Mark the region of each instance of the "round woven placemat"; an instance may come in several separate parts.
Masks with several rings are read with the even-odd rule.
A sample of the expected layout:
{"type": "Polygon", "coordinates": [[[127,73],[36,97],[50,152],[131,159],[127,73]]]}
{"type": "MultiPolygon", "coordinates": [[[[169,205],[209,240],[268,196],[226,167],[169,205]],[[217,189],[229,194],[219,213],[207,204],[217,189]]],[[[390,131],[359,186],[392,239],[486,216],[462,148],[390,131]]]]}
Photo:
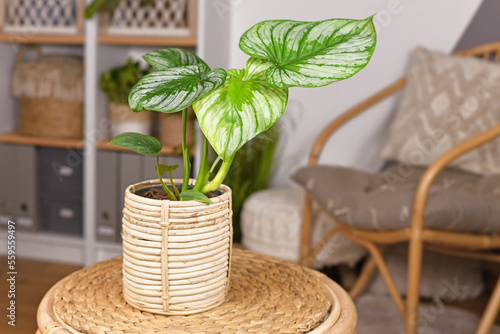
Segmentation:
{"type": "Polygon", "coordinates": [[[271,257],[235,249],[233,249],[230,288],[226,300],[221,306],[206,312],[185,316],[163,316],[140,311],[127,304],[123,298],[122,291],[121,257],[101,262],[73,273],[54,292],[54,309],[59,321],[71,332],[111,334],[129,333],[301,333],[310,331],[319,325],[325,317],[331,306],[332,300],[330,293],[317,275],[291,262],[285,262],[271,257]]]}

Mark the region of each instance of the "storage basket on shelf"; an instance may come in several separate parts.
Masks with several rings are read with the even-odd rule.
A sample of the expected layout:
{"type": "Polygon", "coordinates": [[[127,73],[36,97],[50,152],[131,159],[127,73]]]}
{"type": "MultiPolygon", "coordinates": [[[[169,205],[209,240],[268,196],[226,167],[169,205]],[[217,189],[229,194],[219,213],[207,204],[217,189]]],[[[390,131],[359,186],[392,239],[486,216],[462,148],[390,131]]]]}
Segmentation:
{"type": "Polygon", "coordinates": [[[83,32],[83,14],[86,0],[45,1],[37,0],[5,0],[0,3],[0,32],[6,34],[16,34],[27,37],[33,35],[41,34],[62,35],[81,35],[83,32]]]}
{"type": "Polygon", "coordinates": [[[21,46],[18,52],[13,80],[13,95],[20,98],[19,133],[23,135],[58,138],[81,138],[83,129],[83,64],[81,59],[69,56],[42,56],[38,48],[32,47],[37,53],[37,59],[33,61],[23,62],[23,56],[26,46],[21,46]]]}
{"type": "Polygon", "coordinates": [[[196,30],[196,0],[158,0],[146,5],[142,5],[140,0],[127,0],[120,2],[116,8],[109,14],[103,14],[100,26],[100,35],[120,36],[173,37],[194,37],[196,30]]]}
{"type": "MultiPolygon", "coordinates": [[[[125,300],[134,307],[144,311],[167,315],[183,315],[197,313],[211,309],[223,303],[229,287],[230,256],[232,245],[232,224],[231,189],[223,185],[217,190],[219,194],[211,199],[214,204],[208,204],[195,201],[175,201],[151,199],[138,195],[150,188],[161,187],[158,179],[137,183],[126,188],[123,215],[123,292],[125,300]]],[[[174,180],[177,185],[183,180],[174,180]]],[[[195,180],[190,180],[190,185],[194,185],[195,180]]]]}

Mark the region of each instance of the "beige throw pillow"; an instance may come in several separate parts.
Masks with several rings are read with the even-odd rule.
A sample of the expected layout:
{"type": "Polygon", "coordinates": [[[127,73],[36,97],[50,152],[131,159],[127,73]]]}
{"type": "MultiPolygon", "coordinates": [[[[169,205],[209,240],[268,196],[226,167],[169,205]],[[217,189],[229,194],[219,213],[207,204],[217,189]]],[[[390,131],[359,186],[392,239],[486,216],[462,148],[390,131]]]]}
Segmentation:
{"type": "MultiPolygon", "coordinates": [[[[500,123],[500,65],[474,58],[448,56],[417,47],[407,77],[407,82],[402,99],[392,124],[389,141],[382,152],[382,157],[400,161],[405,164],[416,166],[428,166],[441,155],[458,144],[500,123]]],[[[487,174],[500,173],[500,138],[464,155],[450,165],[467,171],[479,174],[487,174]]]]}

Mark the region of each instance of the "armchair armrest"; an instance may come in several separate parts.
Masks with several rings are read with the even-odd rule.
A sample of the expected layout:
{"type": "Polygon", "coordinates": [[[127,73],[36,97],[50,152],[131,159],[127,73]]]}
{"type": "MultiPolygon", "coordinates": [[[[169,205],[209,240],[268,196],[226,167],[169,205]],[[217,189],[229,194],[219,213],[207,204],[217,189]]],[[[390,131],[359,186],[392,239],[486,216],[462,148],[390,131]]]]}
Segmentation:
{"type": "Polygon", "coordinates": [[[403,78],[374,95],[342,114],[328,125],[320,134],[316,140],[311,151],[308,164],[310,166],[316,165],[326,143],[333,133],[346,123],[365,111],[365,110],[391,95],[404,87],[407,79],[403,78]]]}
{"type": "MultiPolygon", "coordinates": [[[[309,166],[316,165],[323,150],[324,146],[333,133],[343,125],[360,114],[373,105],[391,95],[404,87],[407,79],[403,78],[370,97],[341,115],[329,124],[320,134],[316,140],[311,151],[308,163],[309,166]]],[[[304,208],[302,226],[302,231],[300,253],[300,262],[304,265],[312,265],[312,263],[306,263],[306,259],[311,249],[311,239],[313,212],[312,211],[312,199],[310,194],[306,193],[304,204],[304,208]]]]}
{"type": "Polygon", "coordinates": [[[500,124],[472,138],[467,140],[456,146],[441,156],[427,168],[420,181],[416,192],[413,205],[411,226],[413,233],[419,233],[422,231],[424,224],[423,216],[425,211],[430,188],[439,173],[455,159],[476,148],[500,136],[500,124]]]}

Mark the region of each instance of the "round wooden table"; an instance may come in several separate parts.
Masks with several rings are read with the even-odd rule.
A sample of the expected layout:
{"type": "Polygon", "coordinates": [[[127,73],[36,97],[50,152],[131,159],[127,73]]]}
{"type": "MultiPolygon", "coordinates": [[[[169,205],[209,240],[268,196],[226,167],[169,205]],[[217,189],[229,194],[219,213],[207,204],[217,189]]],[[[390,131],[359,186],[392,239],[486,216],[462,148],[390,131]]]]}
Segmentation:
{"type": "Polygon", "coordinates": [[[137,333],[272,333],[309,333],[313,334],[330,333],[357,334],[357,313],[353,303],[348,294],[337,284],[321,273],[301,267],[295,264],[252,252],[234,249],[232,256],[231,287],[224,303],[213,310],[188,316],[171,316],[155,315],[134,309],[124,301],[121,292],[121,257],[98,263],[78,271],[61,280],[48,291],[39,306],[37,317],[38,329],[37,334],[57,334],[104,333],[108,334],[137,333]]]}

